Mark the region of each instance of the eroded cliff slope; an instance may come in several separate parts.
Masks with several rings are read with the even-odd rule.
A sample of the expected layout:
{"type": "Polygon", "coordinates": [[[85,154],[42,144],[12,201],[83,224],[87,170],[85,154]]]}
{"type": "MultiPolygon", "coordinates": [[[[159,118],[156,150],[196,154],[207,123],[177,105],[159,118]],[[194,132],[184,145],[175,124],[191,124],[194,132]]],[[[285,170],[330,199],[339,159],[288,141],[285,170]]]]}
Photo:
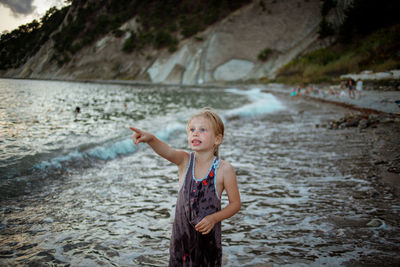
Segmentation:
{"type": "Polygon", "coordinates": [[[27,61],[22,67],[5,71],[2,76],[7,77],[74,80],[113,79],[160,83],[195,84],[252,80],[263,78],[274,78],[278,69],[303,52],[320,46],[322,41],[318,39],[319,25],[321,21],[321,0],[284,0],[278,1],[274,0],[262,1],[255,0],[232,13],[228,16],[212,25],[205,30],[179,42],[174,52],[170,52],[167,48],[159,49],[149,47],[130,53],[123,52],[122,48],[127,38],[138,29],[139,25],[135,16],[119,28],[126,34],[118,37],[111,32],[89,46],[83,48],[73,55],[70,61],[62,66],[51,60],[54,50],[51,39],[41,47],[38,53],[27,61]],[[268,51],[267,55],[261,60],[259,56],[262,51],[268,51]]]}

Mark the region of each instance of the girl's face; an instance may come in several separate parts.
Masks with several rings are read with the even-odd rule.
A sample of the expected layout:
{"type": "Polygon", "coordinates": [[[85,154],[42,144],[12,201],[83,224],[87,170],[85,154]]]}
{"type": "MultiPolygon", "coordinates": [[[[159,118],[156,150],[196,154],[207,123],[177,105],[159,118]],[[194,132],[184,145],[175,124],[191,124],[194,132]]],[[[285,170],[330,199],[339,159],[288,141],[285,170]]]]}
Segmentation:
{"type": "Polygon", "coordinates": [[[207,119],[203,117],[199,116],[200,117],[194,117],[190,122],[188,126],[188,140],[189,146],[192,150],[197,152],[204,151],[209,151],[213,153],[215,146],[219,145],[222,141],[222,136],[220,135],[216,136],[213,128],[211,122],[207,119]]]}

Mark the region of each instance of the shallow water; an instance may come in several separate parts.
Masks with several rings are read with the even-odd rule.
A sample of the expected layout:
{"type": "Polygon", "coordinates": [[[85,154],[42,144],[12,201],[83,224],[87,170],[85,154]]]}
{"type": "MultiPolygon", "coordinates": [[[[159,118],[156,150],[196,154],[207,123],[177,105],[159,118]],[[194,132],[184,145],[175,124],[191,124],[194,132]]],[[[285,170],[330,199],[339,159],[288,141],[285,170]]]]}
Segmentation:
{"type": "MultiPolygon", "coordinates": [[[[168,261],[168,247],[178,186],[176,167],[154,154],[145,144],[136,149],[131,141],[128,126],[133,125],[153,132],[176,148],[187,149],[185,123],[190,114],[205,106],[212,106],[223,116],[226,126],[226,134],[220,153],[223,158],[231,162],[237,173],[243,208],[238,214],[223,222],[223,266],[312,265],[342,266],[352,262],[363,262],[372,259],[376,263],[385,263],[389,259],[398,259],[400,202],[389,192],[373,199],[374,181],[368,178],[368,158],[363,153],[365,145],[361,139],[343,139],[344,134],[318,126],[338,117],[347,110],[264,93],[259,90],[210,89],[145,86],[147,87],[39,81],[0,80],[1,217],[0,230],[0,264],[31,265],[35,263],[80,266],[114,265],[119,266],[166,266],[168,261]],[[72,112],[79,105],[83,111],[76,116],[72,112]]],[[[228,203],[224,194],[223,203],[228,203]]]]}

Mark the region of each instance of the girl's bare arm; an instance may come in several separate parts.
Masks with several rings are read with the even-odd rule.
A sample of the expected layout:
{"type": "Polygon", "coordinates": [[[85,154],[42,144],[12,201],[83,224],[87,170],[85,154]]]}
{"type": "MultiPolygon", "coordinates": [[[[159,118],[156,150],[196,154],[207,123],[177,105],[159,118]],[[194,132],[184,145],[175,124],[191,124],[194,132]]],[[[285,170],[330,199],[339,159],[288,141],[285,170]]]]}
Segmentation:
{"type": "Polygon", "coordinates": [[[200,221],[195,227],[196,230],[204,234],[208,234],[213,228],[216,223],[228,218],[232,216],[237,213],[240,209],[241,205],[240,194],[238,188],[236,176],[235,172],[231,164],[227,162],[223,162],[225,163],[221,165],[223,176],[223,182],[225,190],[226,190],[229,202],[227,206],[220,211],[213,214],[207,216],[200,221]]]}
{"type": "Polygon", "coordinates": [[[155,152],[164,158],[173,163],[180,166],[184,163],[185,157],[188,157],[187,153],[183,151],[174,149],[164,142],[160,140],[154,135],[133,127],[130,127],[131,130],[134,131],[132,138],[136,146],[137,145],[143,142],[149,144],[155,152]]]}

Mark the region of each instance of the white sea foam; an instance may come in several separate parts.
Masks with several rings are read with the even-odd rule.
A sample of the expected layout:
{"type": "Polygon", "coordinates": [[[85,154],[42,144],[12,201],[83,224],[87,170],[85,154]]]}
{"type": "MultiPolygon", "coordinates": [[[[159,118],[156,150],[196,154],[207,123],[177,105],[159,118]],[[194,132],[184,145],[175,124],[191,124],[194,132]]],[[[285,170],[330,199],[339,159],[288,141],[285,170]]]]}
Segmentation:
{"type": "Polygon", "coordinates": [[[38,169],[57,168],[62,168],[65,163],[91,158],[99,159],[104,160],[108,160],[116,158],[117,156],[131,153],[135,152],[136,148],[130,138],[129,138],[110,144],[100,145],[90,149],[86,151],[81,151],[75,150],[71,152],[66,155],[59,156],[54,158],[47,161],[43,161],[34,165],[34,168],[38,169]]]}
{"type": "MultiPolygon", "coordinates": [[[[126,138],[126,139],[107,144],[99,145],[95,147],[85,151],[81,151],[75,150],[67,154],[68,155],[59,156],[47,161],[43,161],[34,165],[34,168],[43,170],[49,168],[62,168],[64,164],[74,161],[93,158],[93,159],[110,160],[117,158],[119,156],[134,153],[137,148],[134,144],[131,138],[126,138]]],[[[185,131],[185,125],[178,123],[168,125],[163,129],[159,131],[155,134],[158,138],[164,141],[168,140],[174,132],[181,131],[185,131]]]]}
{"type": "Polygon", "coordinates": [[[136,149],[133,143],[132,139],[129,138],[124,140],[116,142],[110,145],[106,146],[102,146],[96,147],[90,150],[87,154],[92,157],[97,158],[104,160],[108,160],[113,159],[120,155],[131,153],[133,153],[136,149]]]}
{"type": "Polygon", "coordinates": [[[231,93],[243,95],[247,96],[251,103],[247,104],[243,106],[229,111],[225,113],[225,117],[228,118],[236,117],[245,118],[260,116],[261,115],[274,113],[279,111],[285,109],[285,108],[281,102],[275,98],[272,94],[268,93],[264,93],[258,88],[253,88],[255,89],[248,90],[230,89],[226,89],[226,91],[231,93]]]}
{"type": "Polygon", "coordinates": [[[56,157],[48,161],[43,161],[34,165],[34,168],[43,170],[51,167],[56,168],[61,168],[63,163],[66,162],[73,160],[79,160],[83,158],[84,158],[85,155],[82,153],[76,150],[75,150],[66,155],[56,157]]]}

